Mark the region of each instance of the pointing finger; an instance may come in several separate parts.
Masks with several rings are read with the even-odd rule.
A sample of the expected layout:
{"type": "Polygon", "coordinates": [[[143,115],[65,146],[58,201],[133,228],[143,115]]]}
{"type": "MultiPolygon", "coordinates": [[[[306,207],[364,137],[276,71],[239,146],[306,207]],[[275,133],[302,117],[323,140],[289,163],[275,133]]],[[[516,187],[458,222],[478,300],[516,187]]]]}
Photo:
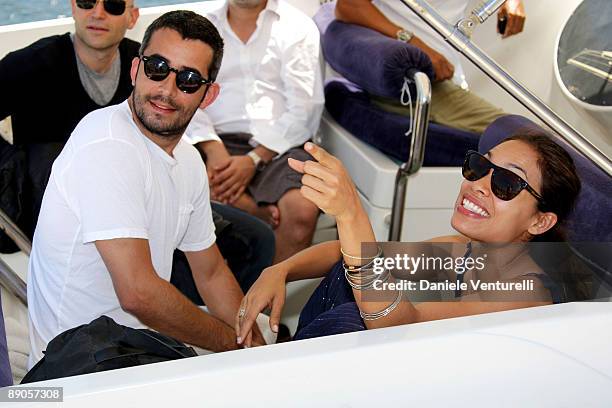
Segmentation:
{"type": "Polygon", "coordinates": [[[306,151],[310,154],[320,163],[325,167],[332,167],[336,161],[335,157],[330,154],[321,147],[310,142],[307,142],[304,147],[306,151]]]}

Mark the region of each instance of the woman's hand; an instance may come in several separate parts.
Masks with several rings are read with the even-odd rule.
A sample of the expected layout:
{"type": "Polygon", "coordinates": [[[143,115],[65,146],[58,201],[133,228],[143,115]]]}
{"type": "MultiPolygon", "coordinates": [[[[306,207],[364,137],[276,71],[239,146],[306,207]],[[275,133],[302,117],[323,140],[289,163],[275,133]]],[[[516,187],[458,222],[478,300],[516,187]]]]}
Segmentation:
{"type": "Polygon", "coordinates": [[[507,0],[500,9],[498,14],[498,18],[505,18],[507,19],[505,31],[502,33],[504,38],[517,34],[523,31],[526,18],[526,16],[522,0],[507,0]]]}
{"type": "Polygon", "coordinates": [[[265,269],[244,297],[239,308],[235,321],[235,328],[238,344],[242,344],[247,347],[251,347],[251,329],[254,327],[258,314],[267,308],[271,309],[269,321],[270,328],[274,333],[278,333],[278,326],[280,323],[281,312],[285,302],[286,290],[286,279],[288,272],[288,266],[283,262],[265,269]]]}
{"type": "Polygon", "coordinates": [[[349,175],[340,160],[331,155],[315,144],[307,142],[303,148],[317,160],[302,162],[290,158],[288,162],[290,167],[296,171],[303,174],[302,181],[301,194],[327,214],[335,216],[338,221],[350,221],[362,211],[361,205],[357,191],[349,175]]]}

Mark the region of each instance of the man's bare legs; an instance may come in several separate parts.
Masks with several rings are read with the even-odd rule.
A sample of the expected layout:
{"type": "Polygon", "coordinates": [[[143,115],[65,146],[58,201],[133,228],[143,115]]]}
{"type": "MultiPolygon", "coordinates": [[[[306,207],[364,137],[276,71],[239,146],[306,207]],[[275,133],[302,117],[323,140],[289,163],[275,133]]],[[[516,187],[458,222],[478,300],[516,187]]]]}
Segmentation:
{"type": "Polygon", "coordinates": [[[276,241],[276,252],[274,260],[274,264],[282,261],[311,245],[319,213],[319,209],[312,203],[303,197],[298,189],[293,189],[288,191],[282,196],[277,205],[270,205],[258,206],[250,195],[243,194],[233,205],[269,223],[274,229],[276,241]]]}
{"type": "Polygon", "coordinates": [[[272,204],[258,206],[252,197],[248,193],[243,193],[232,205],[237,208],[257,217],[268,224],[274,229],[276,229],[280,222],[280,213],[278,207],[272,204]]]}
{"type": "Polygon", "coordinates": [[[298,252],[310,246],[314,233],[319,212],[318,207],[302,196],[299,189],[293,189],[286,192],[280,199],[278,203],[278,207],[281,217],[279,226],[275,230],[276,244],[275,264],[288,258],[298,252]]]}

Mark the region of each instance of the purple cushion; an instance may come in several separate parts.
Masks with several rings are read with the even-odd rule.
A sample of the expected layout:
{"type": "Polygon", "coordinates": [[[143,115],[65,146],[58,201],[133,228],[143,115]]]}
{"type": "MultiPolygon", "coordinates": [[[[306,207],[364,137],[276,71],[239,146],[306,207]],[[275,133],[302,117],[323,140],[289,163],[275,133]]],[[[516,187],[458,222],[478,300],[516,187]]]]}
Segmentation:
{"type": "Polygon", "coordinates": [[[0,297],[0,388],[12,385],[12,376],[11,369],[9,361],[5,328],[4,319],[2,311],[1,300],[1,294],[0,297]]]}
{"type": "MultiPolygon", "coordinates": [[[[612,179],[589,160],[559,137],[555,135],[555,140],[568,151],[574,160],[582,185],[580,193],[574,210],[568,219],[567,227],[570,241],[577,242],[612,242],[612,179]]],[[[488,151],[507,137],[520,129],[543,129],[527,118],[516,115],[509,115],[500,118],[493,122],[486,130],[480,140],[479,151],[484,152],[488,151]]]]}
{"type": "Polygon", "coordinates": [[[315,17],[320,29],[325,31],[322,34],[322,47],[325,58],[331,67],[347,79],[373,94],[395,99],[399,99],[404,81],[407,72],[414,69],[423,72],[433,79],[434,73],[430,59],[418,48],[385,36],[373,30],[352,24],[348,24],[335,20],[328,24],[328,19],[325,13],[330,13],[329,7],[319,15],[315,17]]]}
{"type": "MultiPolygon", "coordinates": [[[[342,81],[330,81],[325,88],[326,109],[339,124],[359,139],[377,148],[386,154],[401,161],[406,161],[408,156],[410,140],[405,134],[410,127],[410,117],[384,111],[372,104],[366,92],[353,90],[342,81]]],[[[438,124],[429,123],[424,162],[424,166],[460,166],[463,162],[467,150],[475,150],[478,145],[478,134],[463,131],[446,127],[438,124]]]]}

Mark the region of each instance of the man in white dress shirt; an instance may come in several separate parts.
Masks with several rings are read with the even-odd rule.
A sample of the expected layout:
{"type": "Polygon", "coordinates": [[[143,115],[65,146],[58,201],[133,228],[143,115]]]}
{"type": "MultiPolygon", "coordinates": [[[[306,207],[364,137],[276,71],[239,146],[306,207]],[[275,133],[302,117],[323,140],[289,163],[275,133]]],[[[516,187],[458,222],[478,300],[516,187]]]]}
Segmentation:
{"type": "Polygon", "coordinates": [[[221,88],[219,101],[205,111],[210,121],[208,132],[200,132],[201,140],[191,140],[205,153],[212,198],[231,204],[263,219],[273,227],[276,235],[276,262],[281,261],[311,244],[319,210],[299,193],[301,175],[292,171],[286,163],[289,156],[303,161],[310,158],[301,146],[317,131],[324,102],[321,68],[319,60],[320,47],[318,30],[311,19],[282,0],[229,0],[207,16],[219,30],[225,42],[225,56],[218,79],[221,88]],[[210,140],[211,135],[219,135],[224,143],[210,140]]]}
{"type": "MultiPolygon", "coordinates": [[[[423,51],[432,61],[435,75],[432,92],[431,121],[464,130],[480,133],[495,119],[505,113],[468,90],[460,59],[460,54],[438,34],[399,0],[336,0],[336,17],[342,21],[367,27],[392,38],[407,42],[423,51]]],[[[500,10],[499,16],[507,21],[503,36],[507,37],[522,32],[525,20],[525,11],[521,0],[507,0],[500,10]]],[[[434,8],[448,21],[453,24],[465,15],[470,2],[466,0],[428,0],[429,4],[434,8]]],[[[380,105],[383,109],[400,113],[406,109],[398,102],[374,97],[374,102],[380,105]]]]}
{"type": "MultiPolygon", "coordinates": [[[[243,293],[216,246],[205,167],[197,151],[181,138],[196,110],[211,105],[218,93],[218,86],[214,82],[223,55],[223,42],[214,26],[203,17],[187,10],[165,13],[147,28],[139,56],[132,60],[130,76],[135,88],[127,101],[91,112],[77,126],[54,164],[41,207],[41,215],[35,232],[28,274],[28,290],[31,352],[29,366],[40,360],[48,342],[63,331],[91,321],[103,315],[113,318],[117,323],[136,328],[149,327],[184,342],[212,351],[237,349],[234,320],[243,293]],[[169,283],[173,252],[177,248],[185,252],[201,297],[206,301],[210,314],[197,307],[169,283]]],[[[265,343],[257,329],[253,340],[258,344],[265,343]]]]}

